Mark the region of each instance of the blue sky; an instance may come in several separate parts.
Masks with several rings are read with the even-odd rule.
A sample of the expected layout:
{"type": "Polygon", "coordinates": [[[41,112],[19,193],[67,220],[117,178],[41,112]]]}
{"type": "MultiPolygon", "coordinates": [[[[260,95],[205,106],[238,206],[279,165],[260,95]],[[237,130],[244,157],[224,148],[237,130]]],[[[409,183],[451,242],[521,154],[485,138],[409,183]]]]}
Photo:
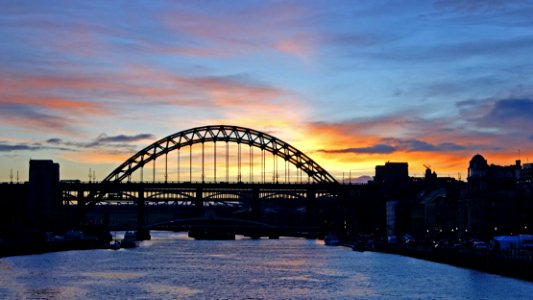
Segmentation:
{"type": "Polygon", "coordinates": [[[511,165],[519,155],[524,162],[533,157],[533,61],[533,1],[521,1],[156,1],[3,1],[0,16],[0,140],[0,181],[8,181],[10,169],[18,170],[24,179],[30,158],[51,158],[61,163],[63,178],[83,178],[91,167],[102,177],[134,153],[157,139],[178,131],[207,124],[234,124],[272,133],[304,151],[337,176],[351,169],[358,175],[372,175],[374,165],[389,161],[409,161],[412,175],[423,172],[423,164],[429,164],[441,175],[466,174],[468,159],[480,152],[491,162],[511,165]]]}

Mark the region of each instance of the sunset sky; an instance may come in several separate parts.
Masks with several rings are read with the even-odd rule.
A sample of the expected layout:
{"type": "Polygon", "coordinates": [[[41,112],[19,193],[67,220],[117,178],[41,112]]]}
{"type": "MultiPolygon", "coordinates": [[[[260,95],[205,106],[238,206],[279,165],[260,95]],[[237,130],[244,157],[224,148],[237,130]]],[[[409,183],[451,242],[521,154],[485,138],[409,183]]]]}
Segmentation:
{"type": "Polygon", "coordinates": [[[520,157],[524,163],[533,161],[533,1],[315,1],[0,1],[0,181],[9,181],[10,170],[19,171],[21,180],[27,180],[29,159],[52,159],[60,163],[62,179],[86,179],[90,167],[100,180],[134,153],[158,139],[173,133],[202,125],[221,124],[244,126],[272,134],[300,149],[337,177],[351,171],[353,176],[374,175],[374,166],[389,161],[409,161],[410,175],[422,176],[425,164],[429,165],[441,176],[466,177],[467,163],[474,154],[481,152],[490,163],[509,165],[520,157]]]}

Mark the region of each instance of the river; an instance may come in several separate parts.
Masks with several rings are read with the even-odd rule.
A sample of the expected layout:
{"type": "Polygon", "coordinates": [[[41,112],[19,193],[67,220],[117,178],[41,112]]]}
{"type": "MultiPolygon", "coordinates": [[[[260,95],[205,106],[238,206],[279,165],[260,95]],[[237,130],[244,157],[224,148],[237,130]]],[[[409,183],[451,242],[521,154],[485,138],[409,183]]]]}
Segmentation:
{"type": "Polygon", "coordinates": [[[394,255],[369,252],[354,252],[344,247],[326,247],[321,241],[291,238],[251,240],[243,238],[232,241],[197,241],[188,239],[185,233],[152,232],[152,240],[141,242],[136,249],[71,251],[4,258],[0,258],[0,299],[108,299],[112,298],[143,299],[533,299],[533,283],[451,266],[394,255]]]}

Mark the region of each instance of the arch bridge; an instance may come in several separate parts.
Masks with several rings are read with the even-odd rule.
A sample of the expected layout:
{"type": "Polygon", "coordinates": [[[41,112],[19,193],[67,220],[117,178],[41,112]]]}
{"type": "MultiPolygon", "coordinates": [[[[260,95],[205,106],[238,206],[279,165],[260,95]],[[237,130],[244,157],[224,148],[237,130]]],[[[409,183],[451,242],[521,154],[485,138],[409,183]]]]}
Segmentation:
{"type": "Polygon", "coordinates": [[[64,205],[76,205],[85,213],[93,211],[111,212],[135,207],[137,218],[135,225],[139,228],[164,220],[149,216],[159,210],[159,215],[167,214],[167,219],[175,219],[178,215],[184,219],[209,213],[222,217],[247,219],[269,224],[291,221],[300,212],[300,224],[318,223],[322,213],[338,203],[343,188],[335,178],[308,156],[293,146],[269,134],[248,128],[224,125],[213,125],[193,128],[170,135],[155,142],[133,155],[114,170],[101,182],[82,183],[78,182],[62,183],[61,189],[64,205]]]}
{"type": "Polygon", "coordinates": [[[272,182],[298,182],[337,183],[336,179],[314,161],[301,151],[287,143],[269,134],[244,127],[221,125],[214,125],[194,128],[173,134],[159,140],[143,149],[124,162],[106,177],[102,182],[130,182],[135,171],[139,170],[140,182],[145,182],[144,170],[151,162],[152,182],[162,178],[166,182],[171,181],[171,175],[174,175],[177,182],[187,181],[191,182],[195,179],[202,182],[210,181],[215,182],[223,181],[228,182],[232,181],[243,182],[244,178],[243,170],[246,166],[250,182],[268,182],[270,177],[272,182]],[[217,176],[217,157],[220,161],[220,153],[217,154],[218,144],[223,143],[225,152],[223,156],[224,162],[224,177],[217,176]],[[169,168],[169,152],[176,152],[175,163],[175,172],[172,174],[172,167],[169,168]],[[192,147],[198,144],[202,147],[196,162],[192,147]],[[212,178],[207,174],[206,163],[209,158],[212,165],[212,178]],[[164,169],[158,171],[156,162],[163,157],[164,169]],[[210,158],[206,157],[206,146],[209,142],[212,146],[210,158]],[[243,157],[242,145],[249,146],[247,157],[243,157]],[[189,152],[184,155],[188,162],[183,162],[181,151],[184,147],[189,152]],[[260,167],[260,179],[254,176],[254,168],[260,167]],[[189,167],[187,174],[183,174],[183,164],[189,167]],[[232,148],[236,153],[230,154],[230,143],[237,146],[232,148]],[[272,161],[272,168],[268,171],[267,160],[272,161]],[[260,155],[254,155],[254,148],[259,150],[260,155]],[[230,163],[230,155],[234,160],[233,167],[230,163]],[[295,169],[296,173],[291,176],[291,169],[295,169]],[[272,155],[271,160],[266,157],[267,153],[272,155]],[[279,165],[279,159],[284,165],[282,169],[279,165]],[[256,158],[260,158],[259,167],[257,163],[256,158]],[[291,164],[295,168],[290,168],[291,164]]]}

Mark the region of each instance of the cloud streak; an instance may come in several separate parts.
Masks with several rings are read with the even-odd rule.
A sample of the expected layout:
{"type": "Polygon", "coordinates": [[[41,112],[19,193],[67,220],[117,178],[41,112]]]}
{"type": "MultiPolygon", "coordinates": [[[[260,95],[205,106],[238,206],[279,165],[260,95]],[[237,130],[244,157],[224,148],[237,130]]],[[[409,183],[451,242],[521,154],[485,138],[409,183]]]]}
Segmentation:
{"type": "Polygon", "coordinates": [[[327,153],[354,153],[359,154],[363,153],[372,154],[389,154],[394,152],[397,151],[397,148],[386,144],[379,144],[368,147],[356,148],[335,149],[329,150],[323,149],[321,150],[317,150],[320,152],[327,153]]]}
{"type": "Polygon", "coordinates": [[[382,143],[367,147],[338,149],[328,150],[323,149],[318,151],[325,153],[344,153],[367,154],[390,154],[396,152],[446,152],[463,151],[467,149],[467,147],[453,143],[448,142],[437,144],[432,144],[424,141],[411,139],[412,140],[403,140],[392,138],[387,138],[381,140],[382,143]]]}
{"type": "Polygon", "coordinates": [[[50,150],[61,151],[72,151],[72,150],[64,147],[58,146],[54,146],[44,145],[40,143],[33,142],[27,143],[15,143],[0,141],[0,152],[9,152],[32,151],[50,150]]]}
{"type": "Polygon", "coordinates": [[[120,135],[109,136],[105,134],[100,135],[92,141],[84,143],[85,142],[77,142],[65,141],[60,138],[50,138],[45,142],[52,145],[62,145],[81,149],[94,148],[125,148],[129,151],[136,146],[131,144],[141,141],[148,140],[152,140],[155,138],[152,134],[146,133],[142,133],[140,134],[132,135],[118,134],[120,135]]]}
{"type": "Polygon", "coordinates": [[[152,139],[155,137],[151,134],[143,133],[144,134],[139,134],[131,136],[125,135],[124,134],[113,136],[109,136],[103,135],[97,138],[97,142],[100,143],[108,143],[127,142],[125,143],[141,141],[140,140],[152,139]]]}
{"type": "Polygon", "coordinates": [[[40,146],[24,144],[12,144],[1,142],[0,143],[0,152],[12,152],[17,151],[15,152],[22,151],[34,151],[44,149],[40,146]]]}

